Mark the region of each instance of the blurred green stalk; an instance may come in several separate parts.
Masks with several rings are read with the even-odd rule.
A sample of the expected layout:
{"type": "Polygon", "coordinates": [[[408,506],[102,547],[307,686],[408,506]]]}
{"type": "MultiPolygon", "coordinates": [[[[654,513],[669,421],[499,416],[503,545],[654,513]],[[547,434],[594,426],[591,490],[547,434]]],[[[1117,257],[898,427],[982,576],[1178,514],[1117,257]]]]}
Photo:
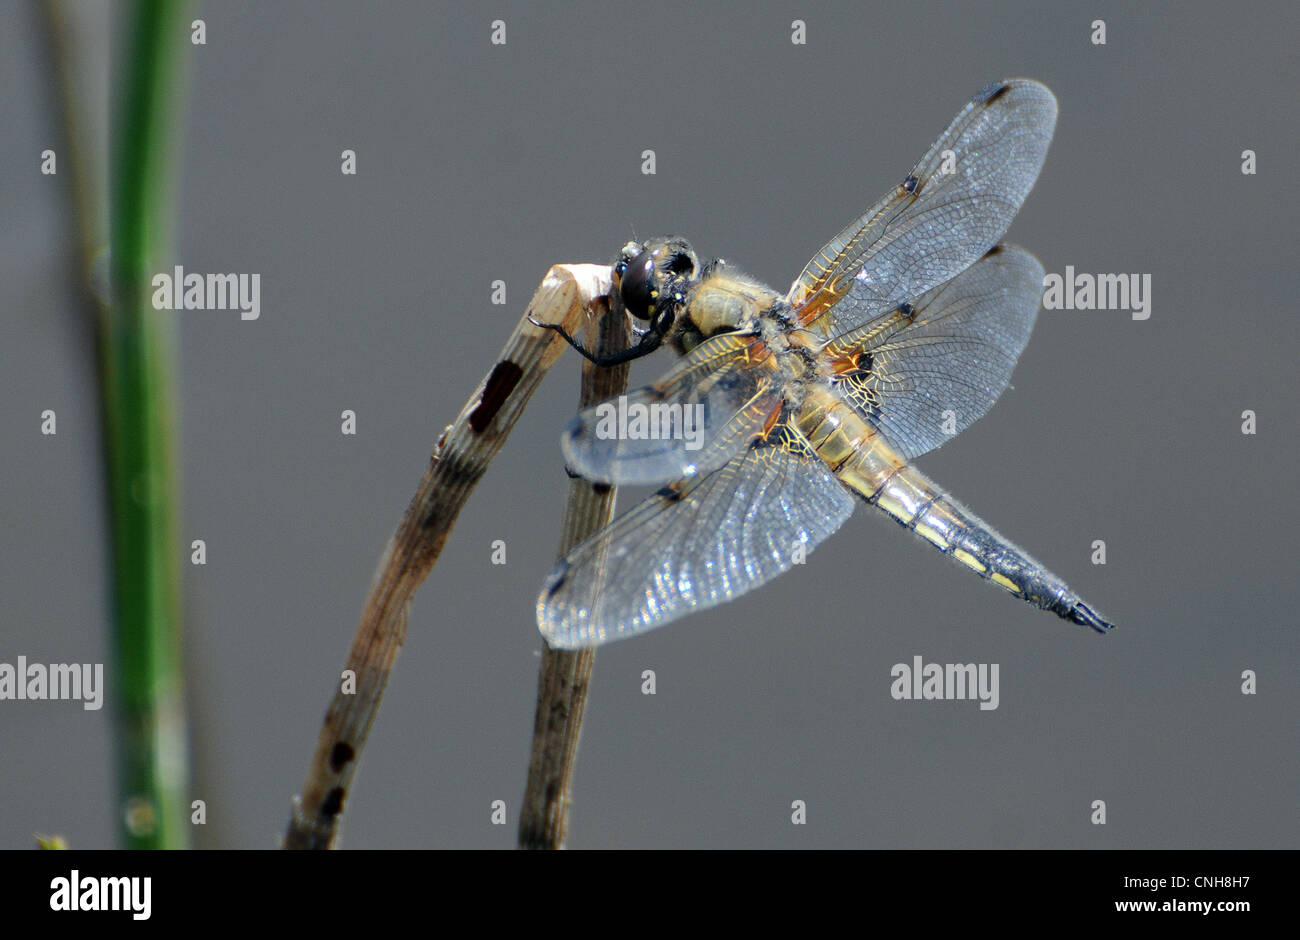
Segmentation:
{"type": "Polygon", "coordinates": [[[170,213],[171,112],[179,82],[175,63],[189,48],[183,22],[189,5],[167,0],[140,0],[121,6],[126,17],[119,54],[114,63],[116,108],[110,128],[112,152],[110,171],[111,308],[101,334],[100,361],[112,539],[116,687],[119,723],[119,819],[126,846],[134,848],[182,848],[188,846],[187,754],[181,661],[179,571],[172,407],[173,312],[152,309],[150,278],[168,242],[170,213]]]}

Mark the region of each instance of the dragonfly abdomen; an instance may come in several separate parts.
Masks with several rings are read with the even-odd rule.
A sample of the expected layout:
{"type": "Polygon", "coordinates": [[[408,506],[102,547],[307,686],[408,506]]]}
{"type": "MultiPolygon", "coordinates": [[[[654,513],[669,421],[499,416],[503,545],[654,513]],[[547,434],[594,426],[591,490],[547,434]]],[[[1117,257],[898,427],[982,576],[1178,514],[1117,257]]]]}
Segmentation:
{"type": "Polygon", "coordinates": [[[1034,606],[1103,633],[1113,627],[1082,600],[1065,582],[948,495],[917,470],[906,465],[878,436],[865,439],[846,460],[842,455],[847,428],[843,422],[832,433],[825,435],[817,452],[827,460],[839,480],[869,504],[882,511],[963,566],[1034,606]]]}

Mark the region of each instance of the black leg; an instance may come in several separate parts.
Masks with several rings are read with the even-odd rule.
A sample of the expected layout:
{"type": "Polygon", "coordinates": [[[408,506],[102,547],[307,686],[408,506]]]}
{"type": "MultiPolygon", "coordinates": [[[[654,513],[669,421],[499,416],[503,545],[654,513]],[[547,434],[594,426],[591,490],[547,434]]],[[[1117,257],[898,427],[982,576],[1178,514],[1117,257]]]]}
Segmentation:
{"type": "Polygon", "coordinates": [[[573,348],[587,360],[600,367],[610,367],[642,357],[658,349],[662,342],[662,336],[652,331],[642,333],[637,345],[606,357],[597,357],[585,348],[565,331],[559,324],[550,324],[537,321],[530,315],[529,320],[534,326],[555,331],[573,348]]]}

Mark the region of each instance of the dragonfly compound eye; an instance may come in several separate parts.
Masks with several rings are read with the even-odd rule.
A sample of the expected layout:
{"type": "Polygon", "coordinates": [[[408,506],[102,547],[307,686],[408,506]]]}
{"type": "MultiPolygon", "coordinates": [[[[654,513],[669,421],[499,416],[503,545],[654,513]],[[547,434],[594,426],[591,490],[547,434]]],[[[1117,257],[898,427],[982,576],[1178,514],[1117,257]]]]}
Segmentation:
{"type": "Polygon", "coordinates": [[[651,252],[645,250],[628,264],[621,281],[620,292],[625,308],[635,317],[641,320],[648,321],[652,318],[658,289],[656,281],[655,260],[651,252]]]}

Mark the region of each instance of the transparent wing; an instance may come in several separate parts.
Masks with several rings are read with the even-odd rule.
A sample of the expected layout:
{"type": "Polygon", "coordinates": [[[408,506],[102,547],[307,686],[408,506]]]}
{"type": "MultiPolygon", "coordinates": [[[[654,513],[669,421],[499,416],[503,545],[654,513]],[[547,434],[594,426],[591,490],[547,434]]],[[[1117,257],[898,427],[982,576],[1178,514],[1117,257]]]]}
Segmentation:
{"type": "Polygon", "coordinates": [[[953,277],[981,256],[1001,238],[1038,177],[1054,130],[1057,112],[1055,96],[1044,86],[1029,79],[1014,79],[989,85],[970,101],[902,183],[822,248],[794,283],[787,297],[800,324],[827,337],[834,336],[953,277]],[[852,291],[855,302],[848,307],[838,302],[852,291]]]}
{"type": "Polygon", "coordinates": [[[772,386],[772,359],[763,343],[752,335],[732,333],[715,336],[695,348],[658,382],[582,410],[562,434],[561,445],[567,466],[576,474],[590,480],[618,485],[653,485],[708,473],[723,465],[759,433],[782,399],[772,386]]]}
{"type": "Polygon", "coordinates": [[[547,579],[537,604],[538,628],[551,645],[560,648],[586,647],[641,633],[694,611],[718,605],[761,585],[792,566],[799,554],[808,552],[840,527],[853,511],[853,500],[798,433],[782,422],[717,471],[660,490],[572,551],[547,579]]]}
{"type": "Polygon", "coordinates": [[[924,294],[913,303],[901,305],[827,343],[822,350],[836,375],[836,391],[865,416],[906,460],[936,448],[984,414],[1007,386],[1013,367],[1028,340],[1039,308],[1044,273],[1039,261],[1022,248],[999,245],[952,280],[924,294]]]}

